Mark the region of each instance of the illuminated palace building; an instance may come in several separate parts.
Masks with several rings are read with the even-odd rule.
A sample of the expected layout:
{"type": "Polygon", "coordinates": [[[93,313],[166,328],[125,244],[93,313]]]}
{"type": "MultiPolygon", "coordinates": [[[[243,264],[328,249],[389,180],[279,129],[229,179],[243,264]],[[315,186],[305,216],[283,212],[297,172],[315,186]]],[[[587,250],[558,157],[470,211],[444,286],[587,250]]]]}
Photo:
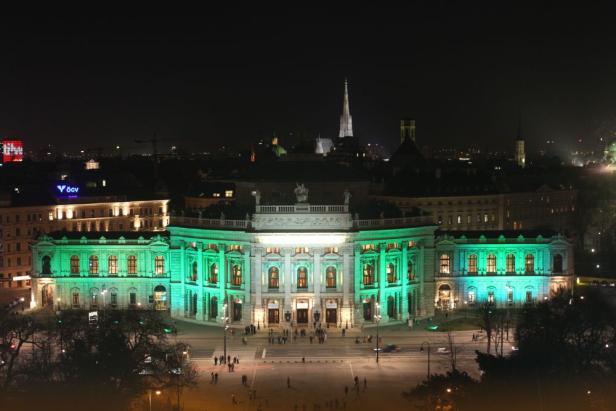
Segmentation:
{"type": "Polygon", "coordinates": [[[431,317],[436,309],[450,310],[487,301],[499,305],[519,305],[547,298],[555,288],[571,286],[573,260],[571,245],[559,235],[518,231],[514,233],[488,231],[473,236],[457,231],[454,236],[439,231],[429,215],[363,220],[348,211],[350,193],[345,192],[343,205],[316,205],[307,203],[307,190],[299,185],[296,189],[297,203],[289,205],[262,205],[257,191],[254,213],[241,220],[172,216],[168,231],[159,233],[131,232],[57,232],[40,238],[33,248],[34,270],[33,305],[67,309],[134,308],[168,310],[173,317],[205,324],[220,324],[226,321],[238,325],[252,324],[266,326],[311,325],[316,322],[342,326],[356,326],[374,321],[377,314],[384,323],[431,317]]]}

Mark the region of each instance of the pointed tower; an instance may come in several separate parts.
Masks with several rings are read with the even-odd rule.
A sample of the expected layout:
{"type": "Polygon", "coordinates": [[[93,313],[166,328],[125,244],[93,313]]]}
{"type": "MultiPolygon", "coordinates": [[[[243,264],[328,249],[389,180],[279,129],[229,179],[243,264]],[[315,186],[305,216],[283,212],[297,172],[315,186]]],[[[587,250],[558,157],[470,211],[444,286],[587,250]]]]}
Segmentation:
{"type": "Polygon", "coordinates": [[[519,167],[524,168],[526,163],[525,148],[525,141],[522,135],[522,125],[521,114],[519,114],[518,123],[518,127],[517,136],[515,142],[515,161],[519,167]]]}
{"type": "Polygon", "coordinates": [[[353,137],[352,118],[350,114],[349,102],[348,91],[348,82],[346,78],[345,79],[344,87],[345,86],[344,94],[343,109],[342,114],[340,118],[340,129],[339,136],[340,138],[347,137],[353,137]]]}

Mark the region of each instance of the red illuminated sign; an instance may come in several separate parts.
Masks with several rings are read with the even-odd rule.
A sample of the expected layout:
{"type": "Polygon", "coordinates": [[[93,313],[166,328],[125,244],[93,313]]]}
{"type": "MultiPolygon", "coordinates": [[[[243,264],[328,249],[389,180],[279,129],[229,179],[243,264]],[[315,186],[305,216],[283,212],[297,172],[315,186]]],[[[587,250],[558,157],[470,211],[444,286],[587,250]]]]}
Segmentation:
{"type": "Polygon", "coordinates": [[[2,155],[3,163],[12,162],[19,162],[23,161],[23,142],[20,140],[2,140],[2,155]]]}

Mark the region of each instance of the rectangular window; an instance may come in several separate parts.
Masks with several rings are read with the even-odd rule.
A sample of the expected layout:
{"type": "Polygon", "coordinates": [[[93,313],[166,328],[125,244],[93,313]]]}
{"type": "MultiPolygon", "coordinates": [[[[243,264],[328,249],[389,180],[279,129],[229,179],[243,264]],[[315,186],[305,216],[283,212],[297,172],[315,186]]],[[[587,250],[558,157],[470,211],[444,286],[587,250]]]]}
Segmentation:
{"type": "Polygon", "coordinates": [[[79,298],[79,293],[75,292],[72,295],[72,306],[75,307],[79,307],[80,303],[79,298]]]}
{"type": "Polygon", "coordinates": [[[110,304],[112,308],[118,307],[117,306],[117,293],[113,292],[110,295],[110,304]]]}
{"type": "Polygon", "coordinates": [[[225,197],[229,198],[233,197],[233,190],[226,190],[225,193],[225,197]]]}
{"type": "Polygon", "coordinates": [[[295,253],[298,254],[307,254],[309,251],[310,250],[306,247],[296,247],[295,249],[295,253]]]}
{"type": "Polygon", "coordinates": [[[531,290],[527,290],[526,293],[526,303],[532,303],[533,299],[532,295],[532,291],[531,290]]]}
{"type": "Polygon", "coordinates": [[[116,275],[117,273],[117,261],[118,261],[116,256],[110,256],[108,260],[108,273],[111,275],[116,275]]]}
{"type": "Polygon", "coordinates": [[[130,292],[129,297],[129,303],[131,306],[135,306],[137,303],[136,297],[136,293],[134,292],[130,292]]]}
{"type": "Polygon", "coordinates": [[[160,256],[156,256],[158,257],[155,257],[155,273],[156,275],[160,275],[164,274],[165,267],[164,266],[164,257],[160,256]]]}

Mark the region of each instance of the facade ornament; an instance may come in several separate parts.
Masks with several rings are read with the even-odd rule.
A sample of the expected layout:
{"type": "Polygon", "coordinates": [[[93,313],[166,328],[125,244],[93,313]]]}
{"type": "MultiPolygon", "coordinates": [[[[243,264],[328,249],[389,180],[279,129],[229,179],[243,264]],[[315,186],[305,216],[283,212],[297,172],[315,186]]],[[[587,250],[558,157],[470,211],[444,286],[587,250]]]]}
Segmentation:
{"type": "Polygon", "coordinates": [[[350,200],[351,196],[351,194],[347,187],[344,191],[344,203],[345,205],[349,205],[350,200]]]}
{"type": "Polygon", "coordinates": [[[303,183],[301,184],[296,183],[296,187],[294,190],[295,196],[296,194],[297,203],[306,203],[308,198],[309,190],[305,187],[303,183]]]}

